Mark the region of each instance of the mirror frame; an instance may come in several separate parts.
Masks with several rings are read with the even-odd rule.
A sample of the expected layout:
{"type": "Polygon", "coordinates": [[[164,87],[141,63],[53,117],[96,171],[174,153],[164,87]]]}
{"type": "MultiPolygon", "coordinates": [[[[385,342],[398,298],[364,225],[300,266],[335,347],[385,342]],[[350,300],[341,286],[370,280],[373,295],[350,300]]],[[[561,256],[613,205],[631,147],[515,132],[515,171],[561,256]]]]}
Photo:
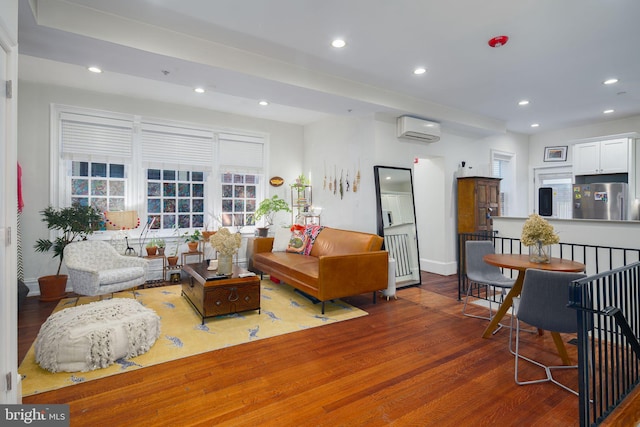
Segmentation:
{"type": "MultiPolygon", "coordinates": [[[[384,238],[385,237],[381,194],[380,175],[380,169],[390,169],[404,171],[408,171],[411,191],[411,198],[414,220],[416,253],[417,256],[418,278],[416,282],[403,282],[402,287],[421,285],[420,262],[419,247],[417,223],[417,218],[415,208],[415,202],[413,180],[412,169],[392,166],[374,165],[374,176],[376,197],[377,223],[377,234],[384,238]]],[[[386,245],[383,241],[382,249],[386,249],[386,245]]]]}

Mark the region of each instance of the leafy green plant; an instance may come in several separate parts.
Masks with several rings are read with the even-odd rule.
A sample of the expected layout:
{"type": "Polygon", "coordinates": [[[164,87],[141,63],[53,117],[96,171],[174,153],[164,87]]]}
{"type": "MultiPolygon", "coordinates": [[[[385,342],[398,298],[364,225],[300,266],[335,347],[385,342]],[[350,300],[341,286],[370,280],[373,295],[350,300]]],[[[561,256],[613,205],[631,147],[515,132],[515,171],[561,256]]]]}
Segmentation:
{"type": "Polygon", "coordinates": [[[164,239],[156,239],[156,246],[159,248],[164,248],[166,247],[166,243],[164,239]]]}
{"type": "Polygon", "coordinates": [[[189,234],[188,232],[185,232],[184,236],[185,242],[198,242],[203,239],[202,238],[202,234],[199,229],[196,229],[193,233],[189,234]]]}
{"type": "Polygon", "coordinates": [[[300,187],[311,184],[307,177],[303,174],[301,174],[295,179],[295,183],[290,185],[293,187],[300,187]]]}
{"type": "Polygon", "coordinates": [[[280,199],[276,194],[273,197],[265,199],[260,203],[255,213],[255,219],[258,220],[264,216],[267,228],[273,224],[274,216],[276,212],[283,211],[289,212],[291,211],[288,204],[284,199],[280,199]]]}
{"type": "Polygon", "coordinates": [[[43,216],[42,221],[47,223],[48,229],[57,231],[61,234],[53,240],[47,239],[38,239],[34,247],[37,252],[43,252],[53,251],[53,258],[59,257],[59,262],[56,274],[59,277],[64,255],[64,248],[69,244],[77,239],[86,240],[87,236],[93,233],[101,228],[103,224],[103,218],[101,213],[96,209],[91,206],[82,206],[76,203],[73,206],[59,209],[50,206],[40,212],[43,216]]]}

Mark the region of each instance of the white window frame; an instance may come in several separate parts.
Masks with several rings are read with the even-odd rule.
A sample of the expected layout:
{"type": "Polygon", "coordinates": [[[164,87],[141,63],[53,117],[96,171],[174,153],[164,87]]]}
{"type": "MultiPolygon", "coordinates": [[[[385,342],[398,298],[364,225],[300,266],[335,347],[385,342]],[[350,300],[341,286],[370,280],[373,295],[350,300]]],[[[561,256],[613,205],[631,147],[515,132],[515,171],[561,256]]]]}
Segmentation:
{"type": "Polygon", "coordinates": [[[516,162],[516,153],[497,150],[492,149],[490,153],[491,157],[490,161],[492,176],[502,178],[500,185],[500,189],[501,209],[500,216],[507,216],[513,211],[512,204],[515,199],[515,189],[517,185],[516,179],[517,175],[516,162]],[[506,174],[508,176],[497,176],[494,172],[494,161],[502,161],[508,163],[508,170],[506,174]]]}
{"type": "MultiPolygon", "coordinates": [[[[553,166],[537,167],[533,169],[534,183],[533,195],[534,199],[533,211],[538,213],[539,201],[539,188],[542,187],[540,176],[551,175],[570,179],[572,185],[573,184],[572,165],[559,165],[557,166],[553,166]]],[[[564,219],[572,219],[572,212],[570,212],[569,217],[564,219]]],[[[554,218],[558,218],[557,213],[551,217],[554,218]]]]}
{"type": "MultiPolygon", "coordinates": [[[[147,208],[147,167],[153,168],[153,162],[143,165],[141,128],[148,125],[176,127],[199,135],[212,134],[212,155],[210,163],[209,173],[202,167],[166,161],[161,165],[160,169],[174,169],[205,171],[205,199],[204,224],[210,228],[217,225],[215,218],[220,216],[221,208],[221,182],[220,177],[222,172],[252,173],[260,176],[256,194],[257,204],[266,194],[266,183],[269,142],[269,136],[265,133],[232,129],[208,127],[200,124],[187,123],[166,119],[148,118],[137,115],[127,114],[60,104],[51,104],[50,113],[51,132],[50,137],[50,205],[59,207],[68,205],[71,200],[70,180],[67,174],[68,170],[67,161],[62,157],[61,136],[61,114],[66,113],[101,117],[107,120],[123,120],[132,122],[133,144],[131,157],[125,164],[126,184],[125,209],[137,211],[142,224],[146,222],[147,208]],[[235,145],[224,144],[221,152],[220,141],[239,141],[239,151],[227,150],[235,145]],[[261,155],[258,160],[252,158],[252,148],[261,147],[261,155]],[[225,164],[221,164],[221,159],[226,159],[225,164]],[[243,146],[242,142],[251,143],[243,146]]],[[[174,234],[173,230],[160,229],[156,231],[158,237],[169,237],[174,234]]],[[[238,231],[245,233],[253,233],[256,226],[247,226],[238,231]]],[[[103,231],[95,234],[109,236],[112,231],[103,231]]],[[[180,233],[193,230],[180,229],[180,233]]]]}

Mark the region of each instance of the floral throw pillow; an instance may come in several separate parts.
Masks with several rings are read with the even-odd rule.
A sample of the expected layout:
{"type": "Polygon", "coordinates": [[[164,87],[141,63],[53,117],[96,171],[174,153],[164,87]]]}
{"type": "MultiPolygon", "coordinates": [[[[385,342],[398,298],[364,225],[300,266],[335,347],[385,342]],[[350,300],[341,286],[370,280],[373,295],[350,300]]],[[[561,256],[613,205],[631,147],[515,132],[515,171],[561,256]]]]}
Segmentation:
{"type": "Polygon", "coordinates": [[[305,250],[307,245],[308,237],[305,232],[305,227],[298,224],[294,224],[291,228],[291,236],[287,247],[286,252],[292,253],[303,254],[305,250]]]}

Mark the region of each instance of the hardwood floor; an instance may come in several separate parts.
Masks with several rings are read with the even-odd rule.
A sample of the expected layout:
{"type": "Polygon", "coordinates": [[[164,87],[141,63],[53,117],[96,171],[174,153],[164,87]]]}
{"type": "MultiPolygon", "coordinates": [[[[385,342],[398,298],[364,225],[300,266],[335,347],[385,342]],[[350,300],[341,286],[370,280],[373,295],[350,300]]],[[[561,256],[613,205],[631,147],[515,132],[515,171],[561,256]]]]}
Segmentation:
{"type": "MultiPolygon", "coordinates": [[[[70,405],[71,426],[109,425],[114,426],[246,426],[267,425],[290,426],[378,426],[387,424],[430,426],[578,426],[578,404],[575,396],[549,383],[519,387],[513,381],[513,358],[508,349],[508,330],[504,329],[490,339],[480,338],[487,321],[461,316],[462,303],[457,300],[457,279],[423,272],[423,286],[398,290],[398,300],[379,298],[377,304],[372,303],[370,294],[344,299],[368,312],[368,316],[348,321],[249,343],[24,398],[23,403],[66,403],[70,405]]],[[[23,358],[55,303],[42,303],[30,297],[19,317],[19,361],[23,358]]],[[[559,362],[551,337],[546,335],[525,337],[530,354],[542,360],[559,362]]],[[[532,378],[543,374],[533,368],[525,374],[532,378]]],[[[575,359],[575,346],[567,345],[570,356],[575,359]]],[[[572,382],[570,373],[563,381],[572,382]]]]}

